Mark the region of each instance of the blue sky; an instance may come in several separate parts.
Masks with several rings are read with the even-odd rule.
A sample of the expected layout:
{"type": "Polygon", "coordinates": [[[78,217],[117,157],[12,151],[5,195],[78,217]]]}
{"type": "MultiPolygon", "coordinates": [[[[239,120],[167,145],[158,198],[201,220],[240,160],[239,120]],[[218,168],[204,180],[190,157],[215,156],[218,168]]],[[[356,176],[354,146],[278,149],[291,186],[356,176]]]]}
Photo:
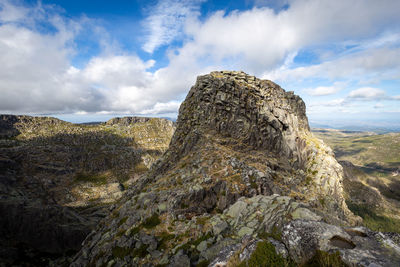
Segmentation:
{"type": "Polygon", "coordinates": [[[396,125],[400,127],[400,18],[400,1],[396,0],[275,0],[216,1],[196,0],[177,1],[173,0],[156,1],[132,0],[98,1],[30,0],[22,1],[0,0],[0,113],[50,115],[75,122],[104,120],[114,116],[134,115],[176,117],[179,106],[198,75],[215,70],[241,70],[261,78],[273,80],[287,90],[293,91],[306,101],[308,116],[311,122],[323,124],[346,121],[350,123],[396,125]]]}

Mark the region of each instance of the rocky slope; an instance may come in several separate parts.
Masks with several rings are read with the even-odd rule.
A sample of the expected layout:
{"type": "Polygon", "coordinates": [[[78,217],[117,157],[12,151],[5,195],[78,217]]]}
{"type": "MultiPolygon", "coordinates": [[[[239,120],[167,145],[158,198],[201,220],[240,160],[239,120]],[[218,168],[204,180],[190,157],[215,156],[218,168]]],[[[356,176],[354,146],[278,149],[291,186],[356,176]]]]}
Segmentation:
{"type": "Polygon", "coordinates": [[[364,218],[364,224],[374,230],[400,232],[400,185],[399,181],[400,175],[400,133],[379,134],[368,132],[360,132],[344,131],[329,129],[314,129],[314,133],[329,144],[333,149],[338,159],[344,170],[344,177],[343,184],[346,201],[353,212],[364,218]]]}
{"type": "Polygon", "coordinates": [[[61,255],[69,255],[80,249],[81,243],[88,233],[97,225],[98,221],[109,213],[108,208],[122,196],[124,189],[136,180],[141,174],[145,173],[154,161],[167,149],[174,130],[173,122],[162,119],[138,118],[129,117],[112,119],[106,123],[90,125],[79,125],[66,122],[54,118],[6,115],[0,115],[0,217],[0,262],[23,264],[27,262],[41,266],[46,265],[49,259],[56,259],[61,255]]]}
{"type": "Polygon", "coordinates": [[[275,266],[293,265],[333,258],[341,264],[348,264],[393,266],[400,263],[398,237],[372,232],[367,229],[351,226],[360,222],[360,218],[353,215],[348,209],[344,200],[342,184],[343,169],[336,161],[330,148],[310,133],[303,101],[291,92],[286,92],[271,81],[258,79],[241,72],[223,72],[200,76],[181,106],[177,123],[177,128],[167,151],[137,183],[130,188],[109,216],[86,238],[82,250],[76,255],[73,266],[234,266],[260,260],[276,260],[275,266]]]}

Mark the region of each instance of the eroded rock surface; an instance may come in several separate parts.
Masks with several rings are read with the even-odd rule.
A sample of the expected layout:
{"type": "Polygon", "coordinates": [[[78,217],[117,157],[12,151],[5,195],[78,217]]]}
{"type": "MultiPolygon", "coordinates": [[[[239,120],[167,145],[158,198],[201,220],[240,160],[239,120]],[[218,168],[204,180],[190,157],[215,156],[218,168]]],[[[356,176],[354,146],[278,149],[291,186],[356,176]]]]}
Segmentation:
{"type": "MultiPolygon", "coordinates": [[[[287,92],[271,81],[258,79],[242,72],[230,72],[222,71],[200,76],[180,108],[176,130],[167,151],[153,166],[149,173],[128,189],[120,205],[116,205],[111,215],[100,223],[98,229],[85,239],[83,249],[78,253],[72,266],[103,265],[128,266],[151,266],[155,265],[180,266],[207,264],[230,257],[229,251],[246,250],[251,254],[252,249],[246,247],[272,232],[279,233],[291,222],[299,220],[349,226],[360,222],[360,218],[356,217],[348,210],[343,197],[342,180],[343,170],[335,159],[331,149],[310,133],[303,101],[291,92],[287,92]]],[[[283,241],[271,239],[279,252],[287,251],[287,255],[293,254],[283,241]]]]}

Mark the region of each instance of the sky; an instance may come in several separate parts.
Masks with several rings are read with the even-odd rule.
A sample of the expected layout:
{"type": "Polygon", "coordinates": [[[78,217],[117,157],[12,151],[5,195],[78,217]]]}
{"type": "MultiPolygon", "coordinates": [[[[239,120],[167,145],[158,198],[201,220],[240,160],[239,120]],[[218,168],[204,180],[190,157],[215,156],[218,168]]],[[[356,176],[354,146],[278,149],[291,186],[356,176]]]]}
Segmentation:
{"type": "Polygon", "coordinates": [[[257,77],[274,81],[287,91],[293,91],[303,98],[307,106],[307,114],[311,123],[332,125],[336,123],[389,125],[400,125],[400,0],[246,0],[242,1],[170,0],[113,0],[81,1],[69,0],[0,0],[0,113],[54,116],[71,122],[100,121],[116,116],[138,115],[176,118],[181,103],[198,76],[216,70],[242,70],[257,77]]]}

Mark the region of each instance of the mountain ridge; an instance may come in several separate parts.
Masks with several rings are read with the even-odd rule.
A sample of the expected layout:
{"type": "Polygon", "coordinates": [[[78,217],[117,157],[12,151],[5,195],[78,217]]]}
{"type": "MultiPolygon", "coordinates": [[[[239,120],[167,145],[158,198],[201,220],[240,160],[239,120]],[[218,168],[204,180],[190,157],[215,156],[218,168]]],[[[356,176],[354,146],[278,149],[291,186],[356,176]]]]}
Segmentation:
{"type": "Polygon", "coordinates": [[[367,266],[366,262],[386,265],[400,262],[400,258],[395,245],[390,236],[377,234],[365,228],[350,226],[360,223],[360,218],[355,216],[348,210],[343,197],[342,179],[343,169],[334,158],[332,150],[310,133],[305,114],[304,103],[292,93],[287,93],[274,83],[257,79],[242,72],[230,72],[222,71],[200,76],[181,106],[176,130],[167,151],[152,167],[149,172],[128,189],[120,204],[115,206],[111,214],[86,239],[82,249],[76,256],[71,266],[131,265],[136,266],[187,266],[196,265],[223,266],[249,260],[260,244],[271,243],[278,253],[300,265],[310,261],[317,253],[337,251],[340,261],[367,266]],[[387,244],[393,244],[385,248],[380,242],[378,236],[387,244]],[[287,108],[284,112],[279,107],[287,108]]]}
{"type": "Polygon", "coordinates": [[[161,119],[142,119],[126,118],[131,122],[123,125],[111,122],[94,125],[86,125],[74,124],[50,117],[41,117],[6,115],[0,115],[0,215],[2,219],[0,223],[0,239],[2,244],[0,248],[0,260],[10,264],[34,264],[42,266],[56,259],[59,265],[66,264],[63,259],[70,257],[71,251],[79,250],[83,240],[103,217],[107,215],[109,207],[121,197],[126,187],[146,171],[151,165],[167,148],[174,129],[173,122],[161,119]]]}

